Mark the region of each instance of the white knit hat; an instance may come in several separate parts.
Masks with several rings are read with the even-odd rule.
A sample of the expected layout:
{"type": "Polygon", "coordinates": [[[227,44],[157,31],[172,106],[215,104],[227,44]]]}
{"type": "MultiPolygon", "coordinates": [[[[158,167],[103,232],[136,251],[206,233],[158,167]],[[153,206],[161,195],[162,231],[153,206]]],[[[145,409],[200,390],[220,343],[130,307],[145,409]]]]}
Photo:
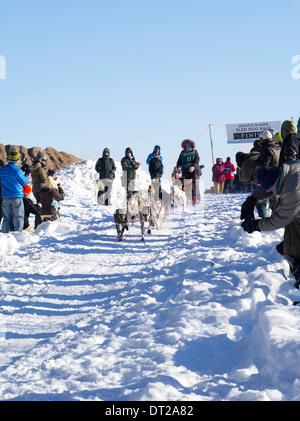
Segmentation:
{"type": "Polygon", "coordinates": [[[263,131],[260,135],[260,139],[263,140],[272,140],[273,137],[270,131],[266,130],[267,131],[263,131]]]}

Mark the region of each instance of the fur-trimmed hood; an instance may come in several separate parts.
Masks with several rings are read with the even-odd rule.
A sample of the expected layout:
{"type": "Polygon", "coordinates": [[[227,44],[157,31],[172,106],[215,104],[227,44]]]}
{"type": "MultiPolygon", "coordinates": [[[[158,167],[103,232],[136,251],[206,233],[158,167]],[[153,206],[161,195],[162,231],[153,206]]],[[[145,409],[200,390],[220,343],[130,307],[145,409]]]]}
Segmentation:
{"type": "Polygon", "coordinates": [[[195,142],[189,139],[186,139],[182,141],[181,146],[184,150],[185,149],[185,145],[186,143],[190,143],[192,145],[192,149],[195,149],[196,145],[195,142]]]}

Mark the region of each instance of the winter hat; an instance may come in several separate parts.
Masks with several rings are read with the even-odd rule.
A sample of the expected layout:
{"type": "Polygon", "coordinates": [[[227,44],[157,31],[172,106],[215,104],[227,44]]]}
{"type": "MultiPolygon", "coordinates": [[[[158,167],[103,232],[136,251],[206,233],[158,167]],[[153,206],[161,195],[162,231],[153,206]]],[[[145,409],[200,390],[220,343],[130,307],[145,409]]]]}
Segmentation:
{"type": "Polygon", "coordinates": [[[272,140],[272,135],[270,131],[268,130],[264,131],[260,134],[260,141],[262,141],[263,142],[272,140]]]}
{"type": "Polygon", "coordinates": [[[268,130],[271,134],[273,138],[276,132],[276,130],[272,128],[269,128],[268,130]]]}
{"type": "Polygon", "coordinates": [[[279,168],[269,167],[263,167],[258,171],[257,176],[257,180],[258,182],[265,191],[270,191],[272,188],[276,183],[278,179],[280,174],[280,170],[279,168]]]}
{"type": "Polygon", "coordinates": [[[21,154],[15,151],[12,151],[9,156],[9,160],[10,162],[14,162],[15,163],[19,161],[21,157],[20,155],[21,154]]]}
{"type": "Polygon", "coordinates": [[[243,152],[237,152],[235,158],[236,158],[236,162],[238,167],[241,168],[242,165],[246,157],[246,154],[243,152]]]}
{"type": "Polygon", "coordinates": [[[222,165],[223,163],[223,159],[221,158],[217,158],[216,161],[217,164],[221,163],[222,165]]]}
{"type": "Polygon", "coordinates": [[[32,190],[30,185],[26,184],[28,185],[23,186],[23,188],[24,194],[30,195],[28,194],[30,194],[32,190]]]}
{"type": "Polygon", "coordinates": [[[275,132],[274,139],[275,143],[282,143],[283,141],[281,135],[281,134],[282,133],[278,132],[276,134],[275,132]]]}
{"type": "Polygon", "coordinates": [[[296,133],[296,128],[295,123],[291,120],[287,120],[283,122],[281,128],[281,136],[284,141],[286,137],[291,134],[296,133]]]}
{"type": "Polygon", "coordinates": [[[39,151],[36,157],[36,161],[45,160],[47,160],[47,158],[46,154],[40,151],[40,153],[39,151]]]}

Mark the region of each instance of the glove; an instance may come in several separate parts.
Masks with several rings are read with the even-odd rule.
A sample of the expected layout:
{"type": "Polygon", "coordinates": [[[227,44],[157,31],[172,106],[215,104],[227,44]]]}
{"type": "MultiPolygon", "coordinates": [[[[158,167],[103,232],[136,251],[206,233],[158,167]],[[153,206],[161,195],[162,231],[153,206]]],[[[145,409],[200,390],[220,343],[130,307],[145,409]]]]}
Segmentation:
{"type": "Polygon", "coordinates": [[[258,220],[253,219],[249,217],[247,217],[243,223],[241,225],[244,230],[245,231],[250,234],[251,234],[255,231],[261,231],[258,226],[258,220]]]}
{"type": "Polygon", "coordinates": [[[246,200],[242,205],[241,208],[241,212],[240,219],[243,220],[248,216],[253,219],[254,219],[254,209],[256,205],[257,201],[256,200],[253,196],[249,196],[246,200]]]}
{"type": "Polygon", "coordinates": [[[300,289],[300,280],[296,280],[293,285],[294,285],[295,288],[300,289]]]}

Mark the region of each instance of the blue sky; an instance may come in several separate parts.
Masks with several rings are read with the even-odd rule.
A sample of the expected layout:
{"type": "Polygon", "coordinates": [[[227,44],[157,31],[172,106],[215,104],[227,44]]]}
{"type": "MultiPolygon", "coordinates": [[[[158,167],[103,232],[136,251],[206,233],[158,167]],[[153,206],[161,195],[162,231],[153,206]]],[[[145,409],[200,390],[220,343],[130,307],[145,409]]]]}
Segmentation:
{"type": "Polygon", "coordinates": [[[165,175],[168,179],[181,150],[180,145],[183,139],[190,138],[196,141],[201,161],[205,165],[204,178],[210,185],[212,161],[208,125],[212,124],[214,157],[233,157],[238,150],[248,151],[252,144],[230,145],[226,143],[225,124],[273,120],[298,119],[300,115],[299,97],[300,81],[292,78],[292,57],[300,54],[299,29],[300,2],[292,0],[282,1],[252,1],[150,0],[51,0],[0,0],[0,55],[6,59],[6,80],[0,79],[0,143],[47,147],[71,153],[84,159],[100,157],[104,147],[109,147],[115,160],[121,159],[127,146],[131,146],[143,169],[147,170],[145,159],[156,143],[161,145],[165,166],[165,175]]]}

